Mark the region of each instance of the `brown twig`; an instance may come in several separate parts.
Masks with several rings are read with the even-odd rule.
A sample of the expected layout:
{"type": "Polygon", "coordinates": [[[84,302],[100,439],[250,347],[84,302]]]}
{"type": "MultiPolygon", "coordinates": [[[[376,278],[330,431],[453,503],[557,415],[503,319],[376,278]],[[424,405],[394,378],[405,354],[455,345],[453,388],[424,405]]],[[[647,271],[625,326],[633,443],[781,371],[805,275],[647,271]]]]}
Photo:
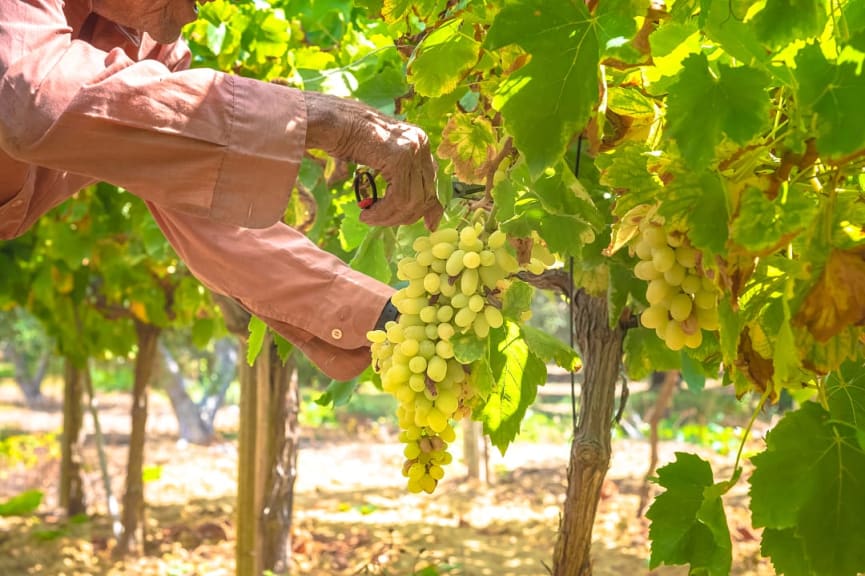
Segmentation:
{"type": "Polygon", "coordinates": [[[489,162],[486,175],[485,184],[485,190],[484,197],[478,202],[479,206],[489,206],[493,202],[491,193],[494,186],[494,180],[495,174],[501,164],[514,150],[512,138],[508,137],[505,141],[503,147],[495,157],[489,162]]]}

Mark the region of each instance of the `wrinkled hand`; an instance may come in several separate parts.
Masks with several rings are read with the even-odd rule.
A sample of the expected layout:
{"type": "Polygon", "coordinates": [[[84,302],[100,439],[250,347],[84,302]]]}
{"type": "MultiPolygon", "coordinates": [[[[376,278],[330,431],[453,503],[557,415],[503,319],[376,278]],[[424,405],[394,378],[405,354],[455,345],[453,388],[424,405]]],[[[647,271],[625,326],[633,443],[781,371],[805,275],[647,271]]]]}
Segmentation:
{"type": "Polygon", "coordinates": [[[306,148],[321,149],[333,157],[359,163],[376,170],[387,181],[387,193],[383,198],[361,213],[361,220],[370,225],[387,226],[413,223],[423,215],[427,229],[434,230],[442,217],[443,208],[436,198],[435,163],[430,151],[428,138],[420,128],[387,116],[359,102],[312,92],[305,92],[308,119],[306,148]]]}

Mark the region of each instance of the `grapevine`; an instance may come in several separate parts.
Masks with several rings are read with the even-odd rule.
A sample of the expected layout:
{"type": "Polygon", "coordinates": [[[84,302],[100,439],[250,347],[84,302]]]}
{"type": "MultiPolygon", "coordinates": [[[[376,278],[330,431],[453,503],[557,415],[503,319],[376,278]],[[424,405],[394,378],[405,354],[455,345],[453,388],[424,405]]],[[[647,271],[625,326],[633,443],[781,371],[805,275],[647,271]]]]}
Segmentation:
{"type": "MultiPolygon", "coordinates": [[[[459,334],[484,342],[492,329],[502,327],[504,320],[500,307],[501,297],[510,284],[509,276],[520,270],[520,265],[508,247],[505,233],[497,229],[488,232],[481,222],[459,228],[447,228],[416,238],[412,246],[415,254],[398,262],[398,278],[408,283],[394,294],[392,301],[400,313],[398,320],[389,322],[384,329],[369,332],[374,370],[381,375],[382,389],[399,400],[397,415],[401,431],[399,438],[405,444],[403,474],[408,480],[408,491],[432,493],[444,475],[444,467],[453,460],[447,446],[456,439],[453,423],[471,415],[483,401],[475,384],[473,365],[460,362],[455,356],[453,338],[459,334]]],[[[537,257],[527,263],[531,269],[541,271],[545,266],[537,257]]]]}
{"type": "Polygon", "coordinates": [[[672,350],[677,351],[686,348],[696,349],[701,345],[703,339],[702,330],[713,331],[719,328],[718,307],[718,291],[714,283],[702,270],[702,253],[692,246],[685,230],[674,228],[666,231],[662,219],[650,211],[639,223],[639,231],[632,245],[632,250],[639,260],[634,269],[634,275],[648,283],[645,295],[649,305],[640,318],[643,327],[654,329],[658,337],[672,350]]]}

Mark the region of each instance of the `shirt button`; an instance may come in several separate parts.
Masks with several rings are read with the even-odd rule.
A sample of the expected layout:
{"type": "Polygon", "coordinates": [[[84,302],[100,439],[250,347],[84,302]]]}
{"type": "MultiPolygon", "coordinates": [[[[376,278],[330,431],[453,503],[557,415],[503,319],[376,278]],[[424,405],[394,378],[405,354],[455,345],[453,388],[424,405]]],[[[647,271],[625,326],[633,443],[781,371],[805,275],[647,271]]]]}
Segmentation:
{"type": "Polygon", "coordinates": [[[336,340],[340,340],[343,336],[343,332],[340,329],[336,328],[332,330],[331,334],[332,338],[336,340]]]}

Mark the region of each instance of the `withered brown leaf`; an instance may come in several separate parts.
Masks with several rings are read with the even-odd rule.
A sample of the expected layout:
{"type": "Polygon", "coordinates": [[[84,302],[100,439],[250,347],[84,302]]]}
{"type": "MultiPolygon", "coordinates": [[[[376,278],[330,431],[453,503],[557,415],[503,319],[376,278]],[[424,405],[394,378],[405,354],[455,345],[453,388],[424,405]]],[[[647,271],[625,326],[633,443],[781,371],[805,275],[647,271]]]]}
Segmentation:
{"type": "Polygon", "coordinates": [[[809,292],[795,317],[795,322],[799,325],[804,325],[817,341],[826,342],[849,325],[865,325],[865,246],[852,250],[833,250],[819,279],[809,292]]]}

